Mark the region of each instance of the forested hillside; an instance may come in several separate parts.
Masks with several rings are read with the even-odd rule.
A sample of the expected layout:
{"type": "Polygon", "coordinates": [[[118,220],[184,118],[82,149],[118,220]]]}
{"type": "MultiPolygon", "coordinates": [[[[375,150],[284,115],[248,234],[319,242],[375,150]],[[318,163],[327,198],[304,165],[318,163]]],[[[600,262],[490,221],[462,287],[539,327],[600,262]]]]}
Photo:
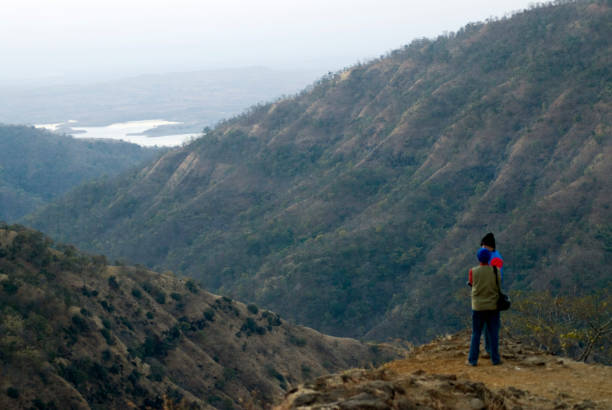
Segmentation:
{"type": "Polygon", "coordinates": [[[162,151],[150,148],[144,148],[134,144],[112,141],[79,140],[69,136],[57,135],[47,131],[31,127],[0,124],[0,221],[15,221],[58,196],[86,181],[103,176],[115,176],[131,167],[140,166],[146,161],[155,159],[162,151]]]}
{"type": "Polygon", "coordinates": [[[289,325],[275,313],[206,292],[190,280],[181,279],[168,272],[161,274],[138,267],[108,265],[104,257],[83,254],[72,246],[57,244],[38,232],[15,226],[0,225],[0,394],[0,409],[89,409],[166,408],[179,403],[185,408],[209,409],[264,408],[277,399],[293,385],[328,372],[355,366],[368,366],[397,357],[396,351],[377,345],[366,345],[354,340],[329,337],[307,328],[289,325]]]}
{"type": "Polygon", "coordinates": [[[380,59],[327,76],[298,96],[255,107],[218,127],[190,145],[171,152],[150,166],[119,178],[84,186],[26,221],[57,239],[152,267],[172,269],[199,279],[207,288],[258,303],[296,321],[331,334],[374,338],[399,337],[423,341],[440,332],[462,328],[470,305],[465,283],[468,269],[477,263],[474,254],[484,233],[494,231],[505,262],[505,285],[512,289],[548,289],[555,293],[578,293],[610,287],[612,254],[612,150],[611,15],[608,1],[579,1],[540,6],[501,20],[471,24],[457,32],[431,40],[419,40],[380,59]]]}

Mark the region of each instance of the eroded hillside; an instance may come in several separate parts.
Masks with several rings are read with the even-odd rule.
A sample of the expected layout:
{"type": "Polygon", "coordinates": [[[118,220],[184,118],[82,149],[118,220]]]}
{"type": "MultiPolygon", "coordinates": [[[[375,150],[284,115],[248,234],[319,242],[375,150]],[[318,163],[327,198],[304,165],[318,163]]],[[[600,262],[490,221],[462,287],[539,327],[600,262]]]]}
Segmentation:
{"type": "Polygon", "coordinates": [[[222,124],[192,144],[172,152],[135,174],[81,188],[26,222],[56,238],[88,249],[161,269],[171,269],[200,279],[207,287],[268,308],[329,334],[383,339],[394,336],[422,342],[444,331],[459,330],[470,300],[464,293],[467,271],[474,263],[474,252],[485,232],[494,231],[505,262],[505,284],[509,289],[546,290],[556,293],[605,289],[612,282],[612,180],[611,98],[609,1],[578,1],[544,5],[498,21],[468,25],[458,32],[432,40],[419,40],[380,59],[327,76],[298,96],[259,106],[222,124]]]}
{"type": "Polygon", "coordinates": [[[88,256],[69,246],[55,245],[40,233],[17,226],[0,226],[0,408],[160,408],[166,403],[179,403],[189,408],[260,408],[268,405],[290,388],[307,379],[339,369],[366,365],[396,356],[392,350],[363,344],[351,339],[329,337],[307,328],[288,324],[275,313],[206,292],[192,281],[178,278],[169,272],[159,274],[140,267],[109,266],[103,256],[88,256]]]}

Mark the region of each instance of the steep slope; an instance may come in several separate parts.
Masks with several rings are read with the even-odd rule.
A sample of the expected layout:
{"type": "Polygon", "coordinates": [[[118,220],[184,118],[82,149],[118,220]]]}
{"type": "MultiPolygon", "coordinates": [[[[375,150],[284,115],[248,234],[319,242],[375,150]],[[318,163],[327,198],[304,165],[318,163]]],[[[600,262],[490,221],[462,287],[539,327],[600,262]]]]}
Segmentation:
{"type": "Polygon", "coordinates": [[[0,226],[0,408],[161,408],[164,404],[181,402],[185,408],[260,408],[271,403],[293,385],[315,376],[344,368],[367,365],[397,356],[393,350],[323,335],[310,329],[289,324],[274,313],[208,293],[193,283],[176,277],[171,273],[158,274],[140,267],[108,266],[103,256],[88,256],[69,246],[58,246],[38,232],[15,226],[0,226]]]}
{"type": "Polygon", "coordinates": [[[121,142],[82,140],[63,135],[58,135],[31,127],[0,124],[0,220],[14,221],[20,218],[68,191],[83,182],[103,176],[114,176],[133,167],[140,166],[146,161],[153,160],[164,151],[121,142]]]}
{"type": "Polygon", "coordinates": [[[505,362],[500,366],[493,366],[485,361],[477,367],[466,366],[467,352],[469,348],[469,334],[462,333],[444,337],[413,350],[407,358],[386,364],[375,370],[353,370],[319,378],[289,393],[284,402],[275,409],[407,409],[424,408],[447,409],[579,409],[609,409],[612,405],[612,367],[586,364],[546,354],[511,340],[503,340],[502,351],[505,362]]]}
{"type": "Polygon", "coordinates": [[[460,328],[470,300],[462,293],[468,268],[475,264],[473,254],[484,232],[494,231],[506,262],[506,284],[516,289],[588,290],[610,286],[612,253],[611,158],[610,5],[603,1],[580,1],[539,7],[502,20],[468,25],[457,33],[431,40],[419,40],[380,59],[326,77],[296,97],[261,106],[222,124],[189,146],[172,152],[139,172],[113,181],[85,186],[26,221],[56,238],[77,243],[85,248],[156,267],[178,270],[202,281],[207,287],[258,303],[319,330],[338,335],[427,340],[445,330],[460,328]]]}

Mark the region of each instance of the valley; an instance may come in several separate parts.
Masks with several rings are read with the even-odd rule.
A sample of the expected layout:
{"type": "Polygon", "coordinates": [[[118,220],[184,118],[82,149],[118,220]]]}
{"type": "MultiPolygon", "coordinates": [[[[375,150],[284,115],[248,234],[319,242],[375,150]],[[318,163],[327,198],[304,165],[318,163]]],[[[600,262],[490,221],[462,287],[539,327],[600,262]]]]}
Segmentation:
{"type": "Polygon", "coordinates": [[[505,409],[607,409],[611,405],[612,323],[612,44],[612,4],[607,0],[560,0],[462,27],[434,38],[420,38],[377,57],[322,76],[308,69],[276,70],[259,67],[145,75],[100,83],[0,88],[0,121],[33,125],[0,125],[0,409],[412,409],[416,408],[505,409]],[[494,366],[483,356],[476,367],[467,367],[472,292],[466,283],[484,234],[493,233],[504,263],[503,290],[513,302],[501,319],[501,364],[494,366]]]}

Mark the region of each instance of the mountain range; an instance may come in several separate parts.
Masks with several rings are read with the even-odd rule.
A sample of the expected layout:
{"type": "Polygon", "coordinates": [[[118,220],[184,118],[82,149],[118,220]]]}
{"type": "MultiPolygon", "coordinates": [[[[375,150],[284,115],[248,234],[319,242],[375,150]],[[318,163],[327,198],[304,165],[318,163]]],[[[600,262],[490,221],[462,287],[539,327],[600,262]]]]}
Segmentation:
{"type": "Polygon", "coordinates": [[[189,145],[171,151],[144,167],[114,179],[88,183],[23,221],[61,241],[160,270],[170,269],[200,281],[207,288],[275,311],[292,320],[332,335],[381,339],[398,337],[422,342],[442,332],[463,328],[470,299],[465,284],[469,267],[478,264],[474,255],[485,232],[494,232],[505,262],[504,286],[512,290],[548,290],[558,293],[581,293],[610,288],[612,253],[612,169],[610,44],[612,19],[609,1],[566,1],[538,6],[503,19],[467,25],[459,31],[433,39],[420,39],[379,59],[327,75],[296,96],[257,106],[219,125],[189,145]]]}

